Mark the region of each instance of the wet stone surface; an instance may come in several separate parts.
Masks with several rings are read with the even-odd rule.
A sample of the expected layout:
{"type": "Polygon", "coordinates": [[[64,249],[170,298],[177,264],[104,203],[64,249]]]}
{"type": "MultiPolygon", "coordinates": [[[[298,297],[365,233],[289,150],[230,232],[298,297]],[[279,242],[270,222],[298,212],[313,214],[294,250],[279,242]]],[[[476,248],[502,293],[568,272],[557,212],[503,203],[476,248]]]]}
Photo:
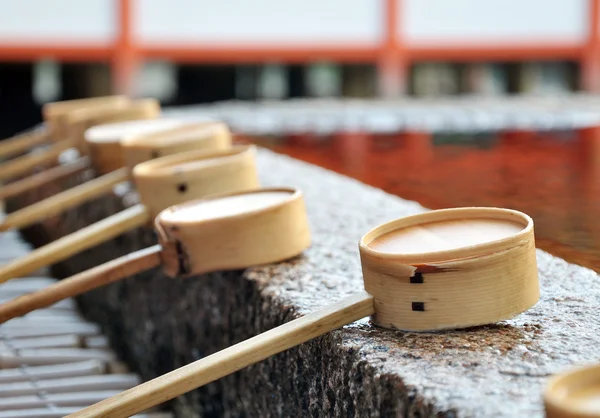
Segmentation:
{"type": "MultiPolygon", "coordinates": [[[[169,404],[180,417],[278,417],[282,416],[341,417],[543,417],[541,390],[548,376],[576,364],[600,361],[600,278],[594,272],[538,251],[542,297],[535,307],[511,321],[467,330],[429,334],[384,330],[371,325],[368,318],[276,356],[181,397],[169,404]]],[[[313,235],[313,246],[298,258],[277,265],[179,280],[167,278],[156,269],[80,297],[81,308],[88,317],[102,324],[117,350],[146,380],[214,352],[363,289],[357,243],[361,236],[379,223],[425,210],[420,206],[317,167],[263,150],[257,156],[263,185],[298,186],[304,191],[313,235]]],[[[26,237],[38,245],[88,225],[135,202],[135,194],[124,196],[107,196],[73,210],[58,219],[23,230],[26,237]]],[[[156,242],[151,228],[135,230],[53,267],[54,273],[63,277],[156,242]]],[[[40,198],[40,191],[9,203],[9,211],[40,198]]]]}

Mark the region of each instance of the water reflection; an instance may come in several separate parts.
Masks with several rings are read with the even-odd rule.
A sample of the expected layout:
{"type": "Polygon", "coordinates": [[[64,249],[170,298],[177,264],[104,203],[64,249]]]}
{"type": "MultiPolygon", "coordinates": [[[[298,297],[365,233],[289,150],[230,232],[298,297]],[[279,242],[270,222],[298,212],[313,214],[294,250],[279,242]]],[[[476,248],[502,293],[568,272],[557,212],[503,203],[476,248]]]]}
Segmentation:
{"type": "Polygon", "coordinates": [[[570,261],[600,271],[600,128],[573,131],[549,132],[517,132],[466,134],[440,134],[406,133],[391,135],[373,135],[358,133],[337,134],[331,136],[299,135],[275,138],[257,138],[252,142],[305,161],[328,168],[407,199],[415,200],[432,209],[473,205],[509,207],[526,212],[534,218],[538,247],[570,261]]]}

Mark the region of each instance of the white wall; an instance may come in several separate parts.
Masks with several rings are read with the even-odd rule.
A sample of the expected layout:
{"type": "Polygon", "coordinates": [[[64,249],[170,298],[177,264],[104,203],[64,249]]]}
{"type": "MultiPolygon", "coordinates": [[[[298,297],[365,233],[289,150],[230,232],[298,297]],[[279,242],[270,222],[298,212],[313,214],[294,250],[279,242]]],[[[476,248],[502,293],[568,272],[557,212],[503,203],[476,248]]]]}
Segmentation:
{"type": "Polygon", "coordinates": [[[236,44],[255,43],[280,45],[294,43],[299,44],[344,43],[377,44],[383,35],[383,0],[137,0],[138,7],[137,36],[144,44],[185,42],[218,44],[223,43],[236,44]]]}
{"type": "MultiPolygon", "coordinates": [[[[133,24],[136,37],[145,44],[189,44],[215,46],[221,44],[302,45],[342,44],[372,46],[382,41],[385,22],[385,0],[133,0],[135,20],[133,24]]],[[[582,42],[588,29],[588,0],[401,0],[398,32],[409,44],[444,43],[463,43],[582,42]]],[[[33,42],[110,43],[116,32],[117,0],[0,0],[0,43],[33,42]]]]}
{"type": "Polygon", "coordinates": [[[504,43],[513,42],[580,42],[585,39],[588,28],[588,0],[404,0],[399,31],[409,43],[427,43],[432,41],[446,43],[488,43],[496,41],[504,43]]]}
{"type": "Polygon", "coordinates": [[[84,42],[107,44],[111,42],[116,32],[116,9],[114,0],[0,0],[0,44],[13,43],[50,43],[54,41],[64,43],[68,42],[74,44],[84,42]]]}

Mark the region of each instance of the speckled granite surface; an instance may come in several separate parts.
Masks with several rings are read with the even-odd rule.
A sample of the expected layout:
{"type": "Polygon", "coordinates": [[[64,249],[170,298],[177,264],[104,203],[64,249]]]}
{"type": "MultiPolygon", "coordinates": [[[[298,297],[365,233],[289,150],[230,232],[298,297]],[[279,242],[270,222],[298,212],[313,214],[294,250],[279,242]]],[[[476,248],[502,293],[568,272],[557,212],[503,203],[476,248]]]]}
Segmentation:
{"type": "MultiPolygon", "coordinates": [[[[173,401],[170,405],[181,417],[203,416],[208,417],[432,417],[543,417],[540,393],[547,376],[573,364],[600,361],[600,278],[596,273],[538,251],[542,298],[534,308],[511,321],[474,329],[433,334],[406,333],[375,328],[366,319],[274,357],[173,401]]],[[[89,317],[103,324],[119,352],[147,379],[218,350],[362,289],[357,243],[360,237],[373,226],[394,218],[422,211],[422,207],[324,170],[261,149],[258,158],[263,185],[294,185],[304,190],[315,244],[303,256],[279,265],[180,280],[168,279],[156,269],[81,297],[81,307],[89,317]]],[[[124,197],[108,196],[66,213],[62,218],[23,231],[30,240],[40,243],[78,229],[135,201],[134,195],[124,197]]],[[[140,229],[83,253],[55,267],[55,274],[68,275],[155,242],[151,229],[140,229]]],[[[41,191],[9,204],[9,210],[39,197],[41,191]]]]}

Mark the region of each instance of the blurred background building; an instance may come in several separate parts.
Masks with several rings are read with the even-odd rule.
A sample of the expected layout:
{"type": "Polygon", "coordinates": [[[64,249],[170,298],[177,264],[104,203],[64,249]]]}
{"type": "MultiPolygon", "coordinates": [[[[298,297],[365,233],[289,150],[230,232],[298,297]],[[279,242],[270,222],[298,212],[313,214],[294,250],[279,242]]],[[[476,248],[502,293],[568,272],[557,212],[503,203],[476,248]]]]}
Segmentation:
{"type": "Polygon", "coordinates": [[[116,92],[159,98],[165,106],[233,99],[246,100],[310,97],[394,97],[403,95],[430,96],[469,94],[501,95],[518,93],[549,94],[600,90],[600,35],[597,0],[453,0],[217,0],[1,0],[0,13],[0,138],[39,123],[40,107],[44,102],[101,95],[116,92]]]}

